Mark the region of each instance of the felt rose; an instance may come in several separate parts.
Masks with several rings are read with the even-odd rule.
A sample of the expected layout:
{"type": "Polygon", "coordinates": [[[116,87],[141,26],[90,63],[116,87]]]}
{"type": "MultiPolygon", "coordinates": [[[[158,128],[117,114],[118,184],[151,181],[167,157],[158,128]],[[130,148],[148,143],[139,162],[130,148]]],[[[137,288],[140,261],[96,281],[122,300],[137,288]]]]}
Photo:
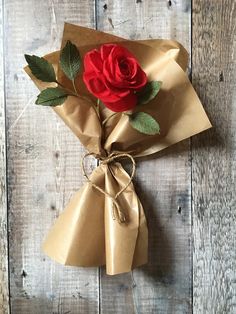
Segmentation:
{"type": "MultiPolygon", "coordinates": [[[[153,100],[161,89],[162,82],[158,81],[151,81],[147,82],[147,77],[145,73],[141,68],[136,59],[126,48],[115,44],[103,44],[99,50],[95,49],[87,53],[84,58],[84,69],[83,78],[88,90],[105,104],[109,109],[115,112],[102,120],[95,104],[90,103],[97,116],[100,124],[103,129],[108,121],[113,118],[116,113],[131,110],[138,104],[140,109],[145,108],[144,105],[153,100]]],[[[84,96],[77,90],[76,81],[81,69],[81,60],[80,53],[76,45],[68,40],[60,53],[59,65],[63,73],[71,82],[72,91],[62,83],[57,81],[56,74],[53,65],[46,59],[33,55],[24,55],[32,74],[39,80],[49,83],[57,83],[56,87],[50,87],[43,89],[37,97],[36,102],[37,105],[50,106],[54,107],[62,105],[69,96],[77,97],[84,100],[84,96]]],[[[160,127],[156,119],[146,112],[136,110],[132,112],[126,112],[130,126],[138,132],[148,135],[154,135],[160,133],[160,127]]]]}
{"type": "Polygon", "coordinates": [[[119,112],[131,110],[137,105],[137,97],[136,92],[141,90],[147,83],[147,77],[145,73],[141,68],[136,58],[125,48],[116,44],[105,44],[101,46],[100,50],[95,49],[87,53],[84,58],[84,70],[83,79],[88,90],[95,96],[103,102],[106,107],[115,112],[119,112]]]}

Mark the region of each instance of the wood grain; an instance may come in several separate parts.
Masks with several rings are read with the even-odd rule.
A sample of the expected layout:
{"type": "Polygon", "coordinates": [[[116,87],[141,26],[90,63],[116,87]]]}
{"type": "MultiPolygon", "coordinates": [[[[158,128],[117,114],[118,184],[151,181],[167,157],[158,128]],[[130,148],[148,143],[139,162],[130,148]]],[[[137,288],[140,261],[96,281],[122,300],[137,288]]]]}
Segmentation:
{"type": "MultiPolygon", "coordinates": [[[[101,270],[101,313],[191,313],[191,307],[191,183],[190,152],[189,141],[185,141],[161,153],[158,158],[151,157],[146,160],[139,161],[135,185],[145,209],[149,227],[149,264],[128,274],[111,277],[106,275],[104,269],[101,270]]],[[[191,1],[163,1],[117,1],[97,1],[97,8],[98,13],[97,20],[98,29],[107,31],[130,39],[157,38],[170,38],[179,40],[186,48],[190,49],[190,23],[191,1]]]]}
{"type": "Polygon", "coordinates": [[[3,16],[3,3],[4,2],[0,1],[0,313],[5,314],[9,313],[9,294],[8,271],[8,238],[7,231],[8,227],[7,214],[7,197],[6,170],[6,147],[5,124],[5,104],[4,81],[4,39],[3,16]]]}
{"type": "MultiPolygon", "coordinates": [[[[108,0],[68,1],[4,0],[4,7],[4,18],[0,21],[0,188],[0,314],[9,312],[8,269],[8,253],[9,259],[11,312],[15,314],[68,313],[72,314],[103,313],[111,314],[128,313],[177,313],[216,314],[236,312],[236,255],[235,247],[236,239],[235,222],[236,218],[235,183],[235,141],[236,99],[235,85],[236,77],[236,1],[222,1],[192,0],[192,74],[193,82],[215,128],[192,139],[192,146],[188,140],[168,149],[156,156],[140,160],[138,164],[135,186],[144,206],[149,226],[149,264],[130,273],[111,277],[106,275],[104,269],[88,269],[65,267],[53,262],[42,253],[40,246],[47,231],[73,194],[83,183],[80,166],[80,159],[84,152],[80,143],[50,109],[40,108],[33,105],[37,91],[23,71],[24,62],[23,53],[40,55],[59,48],[64,21],[97,28],[131,39],[150,38],[170,38],[179,40],[189,51],[191,46],[191,0],[166,1],[162,0],[108,0]],[[6,103],[6,124],[8,183],[6,187],[5,117],[4,99],[6,103]],[[6,188],[8,188],[9,210],[7,215],[6,188]],[[7,226],[9,230],[9,253],[7,239],[7,226]],[[3,65],[3,45],[5,54],[5,65],[3,65]],[[193,226],[191,237],[191,221],[193,226]]],[[[88,162],[87,167],[93,167],[95,162],[88,162]]]]}
{"type": "Polygon", "coordinates": [[[65,267],[54,262],[45,256],[41,250],[41,244],[47,232],[72,195],[83,183],[80,161],[84,152],[82,146],[72,133],[49,108],[39,108],[34,105],[35,96],[38,92],[22,69],[25,64],[23,53],[41,55],[60,48],[60,44],[64,21],[76,23],[91,27],[95,24],[94,17],[94,1],[48,1],[25,0],[21,1],[5,0],[5,26],[6,46],[5,50],[7,58],[5,66],[6,74],[7,133],[8,145],[8,171],[10,240],[9,244],[10,270],[11,306],[12,314],[71,313],[98,313],[99,303],[98,271],[94,268],[85,270],[81,268],[65,267]]]}
{"type": "Polygon", "coordinates": [[[192,144],[193,152],[192,170],[193,188],[193,236],[194,240],[193,263],[193,308],[195,314],[208,313],[236,313],[236,230],[235,226],[236,214],[235,180],[236,162],[235,146],[236,108],[236,35],[236,1],[219,1],[193,0],[193,47],[192,52],[193,68],[193,83],[208,113],[214,127],[211,131],[193,138],[192,144]]]}

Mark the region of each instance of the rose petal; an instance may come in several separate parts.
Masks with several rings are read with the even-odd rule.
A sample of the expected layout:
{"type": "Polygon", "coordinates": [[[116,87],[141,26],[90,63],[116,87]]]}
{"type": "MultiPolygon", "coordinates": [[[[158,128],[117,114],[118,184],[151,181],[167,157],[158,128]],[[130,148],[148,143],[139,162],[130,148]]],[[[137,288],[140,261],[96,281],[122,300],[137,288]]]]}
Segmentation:
{"type": "Polygon", "coordinates": [[[147,77],[144,71],[142,70],[134,56],[126,49],[120,46],[114,45],[114,47],[112,48],[108,57],[105,61],[104,59],[103,70],[104,76],[111,86],[122,89],[128,88],[127,89],[141,90],[140,89],[147,84],[147,77]],[[124,75],[121,70],[121,63],[125,62],[129,68],[129,75],[124,75]]]}
{"type": "Polygon", "coordinates": [[[119,100],[122,96],[122,94],[127,95],[128,91],[118,94],[114,92],[109,88],[107,86],[102,75],[100,76],[95,75],[97,74],[91,73],[84,73],[83,78],[85,84],[89,92],[93,94],[95,96],[100,99],[104,102],[105,101],[114,102],[119,100]]]}
{"type": "Polygon", "coordinates": [[[116,45],[112,44],[105,44],[103,45],[102,46],[100,50],[101,55],[101,59],[103,60],[106,60],[108,57],[111,51],[116,45]]]}
{"type": "Polygon", "coordinates": [[[137,102],[137,97],[134,92],[139,90],[147,84],[147,77],[145,73],[141,68],[136,59],[126,48],[115,44],[106,44],[101,46],[100,51],[94,49],[86,54],[84,60],[84,65],[85,71],[83,76],[84,82],[90,92],[102,101],[109,108],[114,111],[124,111],[133,109],[137,102]]]}
{"type": "Polygon", "coordinates": [[[111,110],[115,112],[121,112],[131,110],[136,106],[137,102],[137,97],[134,93],[130,93],[129,95],[125,97],[120,99],[119,101],[115,102],[104,102],[104,105],[111,110]]]}
{"type": "Polygon", "coordinates": [[[101,57],[101,56],[100,52],[95,49],[87,53],[86,54],[84,58],[84,64],[85,72],[94,72],[92,71],[98,72],[102,72],[103,64],[101,57]]]}

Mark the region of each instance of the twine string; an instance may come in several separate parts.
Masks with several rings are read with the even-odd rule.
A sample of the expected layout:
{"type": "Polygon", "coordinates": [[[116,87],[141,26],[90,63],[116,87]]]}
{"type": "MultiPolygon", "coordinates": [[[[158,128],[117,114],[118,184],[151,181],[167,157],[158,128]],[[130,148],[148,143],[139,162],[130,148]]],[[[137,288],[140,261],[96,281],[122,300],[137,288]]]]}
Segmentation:
{"type": "Polygon", "coordinates": [[[135,173],[136,168],[136,164],[134,159],[130,154],[126,153],[113,153],[106,157],[98,157],[96,154],[92,153],[88,153],[83,156],[81,163],[83,174],[89,183],[96,189],[101,193],[107,196],[111,199],[113,203],[112,212],[112,217],[114,220],[118,220],[119,223],[124,223],[126,222],[126,218],[117,200],[120,195],[126,190],[131,183],[135,173]],[[107,192],[96,184],[90,180],[90,179],[86,171],[84,163],[85,159],[89,156],[93,156],[101,161],[101,164],[108,164],[113,162],[118,159],[122,159],[127,158],[132,162],[132,170],[129,181],[127,183],[121,190],[117,192],[114,196],[107,192]]]}

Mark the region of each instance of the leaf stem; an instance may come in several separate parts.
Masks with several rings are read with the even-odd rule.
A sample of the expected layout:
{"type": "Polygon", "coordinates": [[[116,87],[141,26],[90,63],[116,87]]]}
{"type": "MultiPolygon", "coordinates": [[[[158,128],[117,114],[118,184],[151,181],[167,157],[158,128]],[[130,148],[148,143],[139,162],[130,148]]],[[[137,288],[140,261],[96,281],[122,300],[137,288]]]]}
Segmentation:
{"type": "Polygon", "coordinates": [[[68,93],[68,95],[77,97],[79,96],[72,91],[61,84],[60,82],[56,81],[55,81],[58,85],[68,93]]]}
{"type": "Polygon", "coordinates": [[[55,80],[55,84],[56,83],[63,88],[66,89],[59,81],[55,80]]]}
{"type": "Polygon", "coordinates": [[[75,81],[73,78],[72,82],[74,90],[76,95],[79,96],[79,95],[76,88],[75,81]]]}
{"type": "Polygon", "coordinates": [[[76,89],[74,81],[72,79],[72,82],[75,92],[74,92],[67,88],[62,84],[56,80],[55,82],[68,93],[69,96],[73,96],[86,101],[86,102],[90,102],[100,122],[100,117],[98,111],[96,107],[93,103],[89,98],[78,94],[77,90],[76,89]]]}

